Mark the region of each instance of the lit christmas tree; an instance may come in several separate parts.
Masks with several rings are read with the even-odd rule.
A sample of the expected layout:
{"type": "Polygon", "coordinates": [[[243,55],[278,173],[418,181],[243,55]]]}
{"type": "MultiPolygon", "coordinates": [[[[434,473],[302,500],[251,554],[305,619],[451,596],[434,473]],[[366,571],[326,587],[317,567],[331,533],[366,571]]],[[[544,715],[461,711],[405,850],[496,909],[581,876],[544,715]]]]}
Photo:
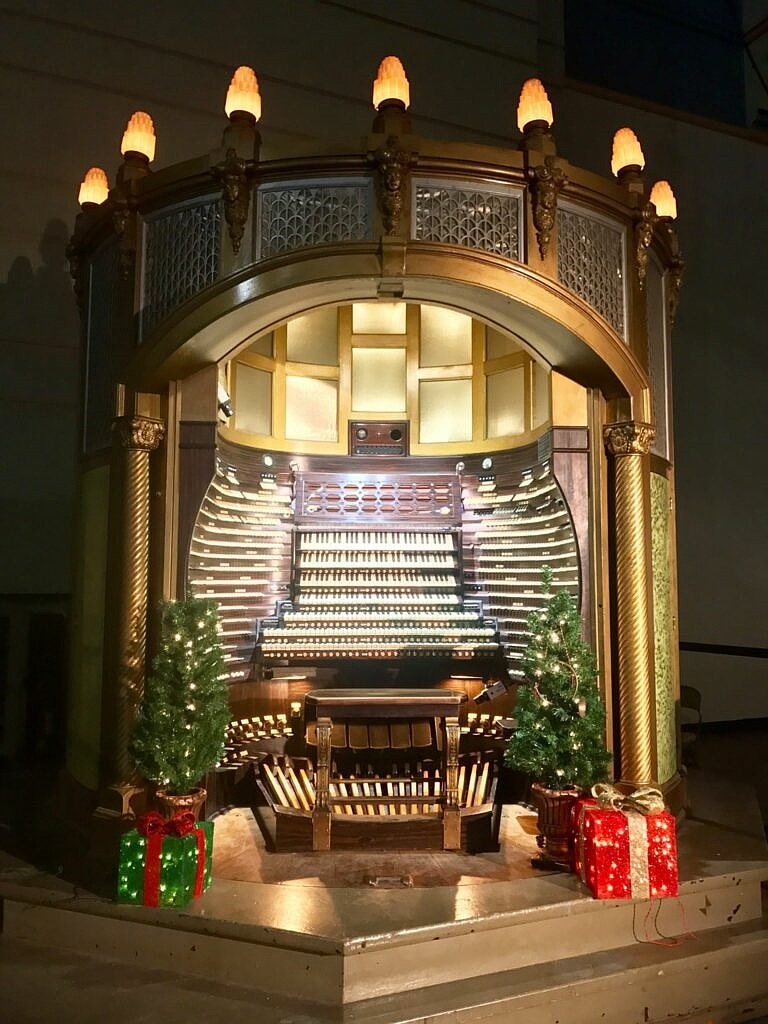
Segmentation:
{"type": "Polygon", "coordinates": [[[224,662],[218,631],[217,607],[214,602],[193,598],[180,601],[165,602],[163,606],[161,643],[137,718],[130,746],[130,752],[139,771],[149,780],[175,794],[188,793],[218,760],[223,749],[225,729],[229,719],[229,707],[224,672],[224,662]]]}
{"type": "Polygon", "coordinates": [[[573,596],[564,589],[552,594],[552,570],[546,566],[542,573],[544,595],[548,598],[545,610],[528,615],[529,642],[522,659],[527,685],[519,686],[515,714],[518,725],[509,742],[505,755],[506,764],[531,775],[533,780],[550,789],[562,789],[569,786],[588,787],[606,778],[610,755],[605,746],[605,712],[596,682],[597,674],[594,653],[582,637],[581,623],[573,596]]]}

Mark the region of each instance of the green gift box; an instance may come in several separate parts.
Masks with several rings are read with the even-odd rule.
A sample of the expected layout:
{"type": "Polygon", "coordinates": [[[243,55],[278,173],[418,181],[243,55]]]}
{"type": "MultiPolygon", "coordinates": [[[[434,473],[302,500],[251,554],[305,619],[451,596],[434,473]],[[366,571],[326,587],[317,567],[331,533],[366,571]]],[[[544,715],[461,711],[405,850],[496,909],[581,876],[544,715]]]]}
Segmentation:
{"type": "Polygon", "coordinates": [[[150,812],[137,821],[137,827],[124,835],[120,843],[118,882],[118,902],[155,906],[182,907],[210,887],[213,844],[213,822],[196,821],[189,812],[183,812],[166,821],[157,812],[150,812]]]}

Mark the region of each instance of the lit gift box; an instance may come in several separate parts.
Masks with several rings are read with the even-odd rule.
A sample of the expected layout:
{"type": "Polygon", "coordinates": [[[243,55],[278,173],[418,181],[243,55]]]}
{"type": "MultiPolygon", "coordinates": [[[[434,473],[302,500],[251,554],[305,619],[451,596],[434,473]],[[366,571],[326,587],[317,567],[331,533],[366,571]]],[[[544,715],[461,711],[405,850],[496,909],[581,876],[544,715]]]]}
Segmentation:
{"type": "Polygon", "coordinates": [[[191,812],[178,812],[168,821],[156,812],[149,812],[138,819],[136,828],[122,836],[120,846],[118,880],[118,902],[158,906],[182,907],[210,886],[213,842],[213,822],[196,822],[191,812]]]}
{"type": "Polygon", "coordinates": [[[578,809],[577,827],[574,838],[574,865],[581,878],[589,887],[597,899],[640,899],[672,897],[678,895],[678,873],[675,819],[663,806],[663,799],[658,791],[647,789],[625,796],[612,787],[598,785],[594,791],[597,799],[582,801],[578,809]]]}

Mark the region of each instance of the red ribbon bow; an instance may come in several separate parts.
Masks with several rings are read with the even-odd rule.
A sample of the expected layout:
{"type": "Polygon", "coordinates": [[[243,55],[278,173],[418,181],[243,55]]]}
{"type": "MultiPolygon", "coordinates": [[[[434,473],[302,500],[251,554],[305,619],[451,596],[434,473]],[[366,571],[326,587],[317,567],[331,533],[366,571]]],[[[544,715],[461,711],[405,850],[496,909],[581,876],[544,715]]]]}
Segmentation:
{"type": "Polygon", "coordinates": [[[144,905],[155,907],[159,905],[160,881],[160,860],[163,841],[167,835],[181,838],[194,832],[197,839],[197,867],[193,894],[196,898],[201,894],[203,885],[205,861],[205,835],[203,829],[196,827],[194,814],[188,810],[176,811],[170,819],[166,819],[156,811],[150,811],[141,816],[136,823],[136,831],[147,839],[144,870],[144,905]]]}

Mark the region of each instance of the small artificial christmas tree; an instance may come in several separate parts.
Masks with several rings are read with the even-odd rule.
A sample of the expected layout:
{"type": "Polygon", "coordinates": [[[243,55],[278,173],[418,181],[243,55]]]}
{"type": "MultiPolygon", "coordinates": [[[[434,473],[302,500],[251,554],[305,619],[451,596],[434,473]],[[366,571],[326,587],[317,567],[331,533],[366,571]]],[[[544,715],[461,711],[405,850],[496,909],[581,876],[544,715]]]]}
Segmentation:
{"type": "Polygon", "coordinates": [[[596,684],[597,672],[593,652],[582,636],[581,624],[574,597],[564,589],[552,594],[552,570],[544,566],[542,577],[544,594],[548,599],[546,609],[528,615],[529,642],[521,661],[528,685],[519,686],[515,713],[518,725],[509,742],[505,755],[506,764],[530,775],[536,782],[550,789],[561,789],[571,786],[588,787],[605,778],[611,757],[604,744],[605,722],[604,707],[596,684]]]}
{"type": "Polygon", "coordinates": [[[144,777],[173,794],[187,794],[217,761],[223,749],[225,730],[230,715],[224,672],[224,662],[218,631],[217,607],[214,602],[195,598],[163,603],[160,649],[155,659],[136,721],[129,749],[137,767],[144,777]]]}

